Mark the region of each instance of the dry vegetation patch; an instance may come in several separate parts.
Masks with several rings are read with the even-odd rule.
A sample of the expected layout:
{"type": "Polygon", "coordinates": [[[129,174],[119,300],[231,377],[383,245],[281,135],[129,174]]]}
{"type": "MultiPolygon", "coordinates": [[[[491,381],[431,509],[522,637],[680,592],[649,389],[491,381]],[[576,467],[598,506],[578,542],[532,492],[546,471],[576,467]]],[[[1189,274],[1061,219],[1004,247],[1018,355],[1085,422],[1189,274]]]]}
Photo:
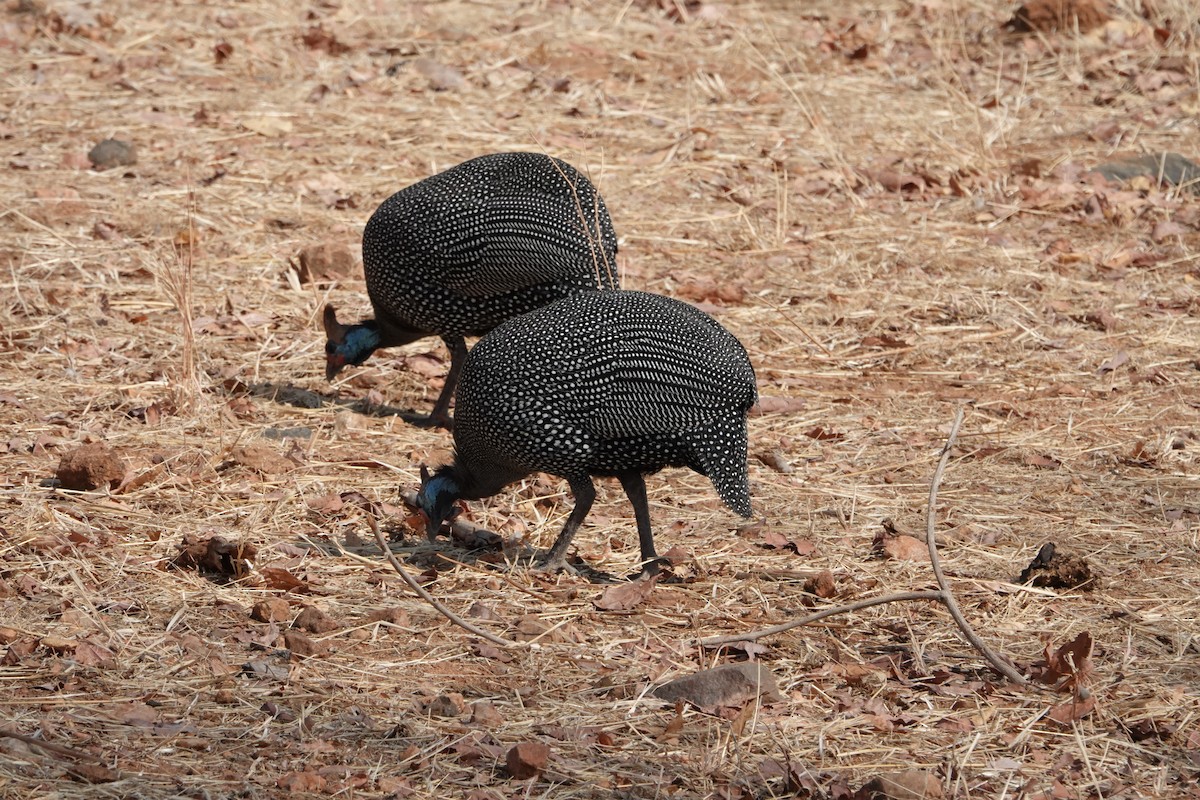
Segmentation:
{"type": "MultiPolygon", "coordinates": [[[[580,0],[208,4],[13,0],[0,13],[0,343],[0,505],[0,795],[7,797],[952,797],[1102,798],[1195,796],[1200,762],[1198,528],[1200,524],[1200,196],[1196,191],[1200,11],[1190,0],[1034,4],[1055,21],[1025,34],[1012,28],[1017,3],[580,0]],[[683,297],[711,311],[748,346],[765,402],[750,424],[755,522],[740,526],[700,476],[673,470],[647,480],[658,539],[681,580],[605,607],[603,585],[527,571],[572,507],[561,481],[535,478],[465,513],[500,537],[426,545],[397,495],[449,450],[448,435],[407,425],[406,412],[428,413],[449,359],[435,339],[380,355],[326,385],[319,311],[330,300],[349,317],[368,307],[360,272],[346,263],[374,206],[401,187],[484,151],[544,150],[586,170],[605,196],[620,237],[623,285],[683,297]],[[1056,694],[1021,688],[996,675],[935,603],[886,604],[718,652],[697,646],[702,637],[752,632],[829,604],[933,585],[930,570],[898,537],[922,530],[929,479],[957,408],[968,409],[935,509],[943,563],[962,608],[989,643],[1056,694]],[[777,687],[703,709],[655,697],[653,687],[713,666],[748,660],[764,664],[777,687]],[[434,595],[475,624],[536,646],[504,649],[464,633],[410,593],[379,554],[364,513],[380,508],[398,556],[434,595]],[[1047,545],[1087,566],[1087,586],[1015,581],[1047,545]],[[82,446],[99,455],[65,473],[82,446]]],[[[626,575],[638,556],[632,515],[618,487],[606,487],[576,543],[595,570],[626,575]]]]}

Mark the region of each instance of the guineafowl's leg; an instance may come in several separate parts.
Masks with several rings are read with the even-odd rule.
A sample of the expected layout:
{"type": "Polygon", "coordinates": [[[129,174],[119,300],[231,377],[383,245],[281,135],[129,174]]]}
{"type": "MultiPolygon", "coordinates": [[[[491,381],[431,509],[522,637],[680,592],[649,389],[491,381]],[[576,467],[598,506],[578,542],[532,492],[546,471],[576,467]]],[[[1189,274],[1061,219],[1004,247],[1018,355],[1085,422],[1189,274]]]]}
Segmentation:
{"type": "Polygon", "coordinates": [[[434,424],[450,430],[453,425],[453,421],[449,413],[449,409],[468,350],[464,338],[460,336],[445,336],[441,337],[451,354],[451,364],[442,390],[431,414],[431,420],[434,424]]]}
{"type": "Polygon", "coordinates": [[[633,507],[638,532],[642,566],[641,574],[648,576],[660,572],[662,561],[658,556],[655,549],[651,527],[646,489],[643,475],[639,472],[622,472],[617,476],[633,507]]]}
{"type": "Polygon", "coordinates": [[[566,554],[576,531],[592,507],[596,496],[594,485],[590,477],[585,476],[568,478],[575,500],[575,505],[565,525],[548,554],[538,568],[543,571],[554,572],[569,568],[566,559],[566,554]]]}

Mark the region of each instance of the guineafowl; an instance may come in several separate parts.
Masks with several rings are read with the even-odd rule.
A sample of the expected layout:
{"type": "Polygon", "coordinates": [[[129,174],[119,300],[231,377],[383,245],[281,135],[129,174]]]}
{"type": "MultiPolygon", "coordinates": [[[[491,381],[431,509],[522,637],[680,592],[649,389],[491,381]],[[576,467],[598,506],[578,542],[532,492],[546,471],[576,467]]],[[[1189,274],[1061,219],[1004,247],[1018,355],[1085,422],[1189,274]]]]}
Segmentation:
{"type": "Polygon", "coordinates": [[[755,374],[742,343],[708,315],[687,303],[654,294],[620,290],[576,294],[503,323],[480,340],[467,357],[458,391],[453,460],[430,475],[424,467],[418,500],[431,539],[456,511],[458,499],[481,499],[532,473],[545,472],[568,479],[576,504],[542,567],[562,570],[572,537],[595,501],[594,476],[616,476],[634,508],[644,574],[658,572],[643,476],[669,466],[688,467],[708,477],[726,506],[744,517],[751,514],[747,466],[747,412],[757,399],[755,374]]]}
{"type": "Polygon", "coordinates": [[[463,337],[483,335],[503,321],[579,291],[618,287],[616,264],[617,241],[607,209],[592,183],[568,163],[542,154],[517,152],[482,155],[403,189],[383,202],[366,224],[362,243],[365,279],[375,317],[350,326],[339,323],[333,306],[324,307],[328,380],[332,380],[346,364],[360,365],[378,348],[402,345],[433,334],[440,336],[450,351],[451,365],[444,386],[429,420],[450,428],[449,405],[468,349],[463,337]]]}

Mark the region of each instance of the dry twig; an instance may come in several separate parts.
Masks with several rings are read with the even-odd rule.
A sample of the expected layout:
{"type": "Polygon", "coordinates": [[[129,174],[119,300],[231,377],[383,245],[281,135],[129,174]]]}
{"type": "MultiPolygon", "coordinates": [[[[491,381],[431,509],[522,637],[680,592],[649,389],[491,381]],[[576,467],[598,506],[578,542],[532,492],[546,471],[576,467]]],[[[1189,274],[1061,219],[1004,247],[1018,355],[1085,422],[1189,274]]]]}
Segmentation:
{"type": "Polygon", "coordinates": [[[379,526],[374,512],[368,508],[367,513],[370,526],[379,546],[393,568],[414,592],[454,624],[501,647],[512,648],[526,646],[525,643],[509,640],[478,627],[460,617],[442,604],[408,574],[390,548],[379,526]]]}
{"type": "Polygon", "coordinates": [[[919,600],[937,600],[944,604],[966,640],[982,654],[986,660],[1002,674],[1022,686],[1032,685],[1009,662],[990,648],[973,629],[963,615],[942,571],[936,547],[934,522],[937,494],[950,454],[963,420],[963,411],[961,406],[957,413],[931,481],[927,513],[927,544],[935,577],[939,587],[939,591],[922,591],[891,594],[830,608],[802,618],[747,634],[712,637],[700,640],[702,646],[715,647],[739,641],[752,641],[789,630],[831,616],[891,602],[919,600]]]}

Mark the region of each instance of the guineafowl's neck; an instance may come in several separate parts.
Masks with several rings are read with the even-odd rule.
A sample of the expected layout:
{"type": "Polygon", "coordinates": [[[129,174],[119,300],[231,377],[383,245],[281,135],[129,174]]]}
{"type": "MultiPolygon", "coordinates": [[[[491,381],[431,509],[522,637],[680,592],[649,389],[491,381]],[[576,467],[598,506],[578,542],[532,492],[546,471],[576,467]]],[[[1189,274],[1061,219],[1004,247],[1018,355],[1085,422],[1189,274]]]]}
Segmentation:
{"type": "Polygon", "coordinates": [[[429,331],[419,330],[408,325],[391,316],[376,309],[376,318],[372,320],[366,320],[362,324],[371,325],[379,340],[376,348],[385,348],[405,345],[430,335],[429,331]]]}
{"type": "Polygon", "coordinates": [[[455,459],[453,463],[453,474],[458,484],[462,498],[472,500],[489,497],[497,493],[506,486],[530,474],[528,470],[515,468],[490,461],[486,462],[465,457],[461,451],[456,451],[455,459]]]}

